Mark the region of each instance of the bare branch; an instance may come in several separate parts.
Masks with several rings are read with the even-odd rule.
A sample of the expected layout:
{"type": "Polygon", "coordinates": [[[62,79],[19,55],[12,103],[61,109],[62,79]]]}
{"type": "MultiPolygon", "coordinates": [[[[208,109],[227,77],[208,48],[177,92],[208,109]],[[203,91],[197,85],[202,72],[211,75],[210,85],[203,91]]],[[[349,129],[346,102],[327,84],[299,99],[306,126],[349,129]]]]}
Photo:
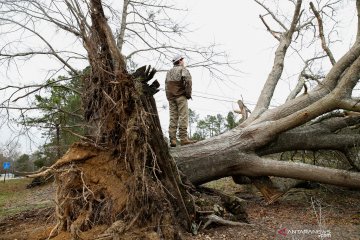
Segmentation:
{"type": "MultiPolygon", "coordinates": [[[[294,12],[293,17],[289,30],[282,34],[279,44],[278,48],[276,49],[274,63],[271,71],[268,77],[259,97],[255,108],[253,112],[250,116],[242,125],[243,126],[248,124],[255,120],[256,118],[268,109],[271,100],[278,82],[282,74],[284,66],[284,61],[287,50],[291,43],[292,37],[295,30],[296,25],[299,20],[300,11],[302,2],[301,0],[297,0],[294,12]]],[[[254,1],[259,3],[257,0],[254,1]]]]}
{"type": "Polygon", "coordinates": [[[246,106],[243,102],[242,100],[238,100],[237,102],[239,107],[239,110],[235,110],[234,112],[242,115],[242,119],[240,120],[246,120],[248,118],[248,114],[252,112],[246,107],[246,106]]]}
{"type": "MultiPolygon", "coordinates": [[[[67,67],[74,73],[78,72],[66,61],[61,57],[59,55],[57,51],[55,51],[51,44],[42,36],[36,31],[20,23],[10,19],[7,19],[0,17],[0,20],[7,22],[11,22],[11,23],[22,27],[22,28],[27,30],[37,36],[48,46],[50,50],[50,54],[54,56],[62,63],[67,67]]],[[[0,52],[0,56],[3,56],[2,52],[1,54],[0,52]]]]}
{"type": "Polygon", "coordinates": [[[120,52],[122,52],[122,47],[125,40],[124,38],[125,34],[125,30],[127,25],[126,17],[127,19],[127,10],[129,2],[129,0],[123,0],[123,8],[121,18],[121,25],[120,30],[117,37],[117,46],[120,52]]]}
{"type": "Polygon", "coordinates": [[[319,13],[316,9],[313,3],[311,2],[310,1],[310,6],[313,12],[317,19],[319,28],[319,36],[321,40],[322,46],[322,47],[328,56],[333,66],[336,62],[332,53],[328,47],[326,43],[325,37],[324,36],[324,32],[322,19],[319,13]]]}
{"type": "Polygon", "coordinates": [[[302,13],[301,8],[302,0],[298,0],[296,1],[295,10],[293,16],[293,18],[291,23],[290,28],[287,32],[287,34],[292,36],[300,19],[301,13],[302,13]]]}
{"type": "Polygon", "coordinates": [[[300,76],[299,74],[297,85],[295,87],[290,93],[286,100],[286,102],[287,102],[293,99],[299,94],[301,90],[305,85],[305,80],[303,76],[304,75],[300,73],[300,76]]]}
{"type": "Polygon", "coordinates": [[[283,29],[283,30],[288,31],[288,28],[283,24],[281,20],[279,20],[276,16],[269,8],[265,6],[266,5],[257,0],[254,0],[254,1],[266,10],[271,16],[283,29]]]}
{"type": "MultiPolygon", "coordinates": [[[[342,76],[347,70],[354,62],[360,54],[360,42],[356,41],[354,44],[344,56],[340,58],[337,62],[331,69],[322,82],[314,89],[306,94],[289,101],[275,109],[271,109],[267,111],[258,119],[252,122],[252,126],[263,121],[269,121],[278,119],[283,118],[303,109],[310,105],[315,103],[328,94],[336,87],[337,82],[341,79],[343,79],[342,76]]],[[[330,111],[337,107],[333,106],[327,111],[330,111]]],[[[327,110],[323,112],[319,112],[318,116],[326,112],[327,110]]],[[[355,80],[356,78],[356,73],[352,79],[355,80]]],[[[355,68],[353,68],[354,71],[359,71],[355,68]]],[[[341,89],[345,90],[344,88],[341,89]]]]}
{"type": "Polygon", "coordinates": [[[308,79],[317,80],[325,77],[321,76],[317,76],[311,75],[306,73],[306,71],[309,66],[309,64],[315,60],[320,59],[325,57],[323,56],[318,56],[320,57],[315,57],[307,60],[305,61],[305,65],[300,74],[299,73],[298,81],[296,86],[291,92],[287,98],[286,101],[287,102],[295,98],[299,93],[304,86],[306,89],[305,79],[308,79]]]}
{"type": "Polygon", "coordinates": [[[52,81],[48,81],[47,83],[43,84],[39,84],[20,86],[16,86],[10,85],[0,88],[0,92],[2,90],[13,88],[17,90],[15,91],[14,91],[8,99],[9,100],[17,93],[22,90],[26,89],[35,88],[35,89],[28,92],[23,95],[20,96],[13,100],[11,101],[14,102],[15,102],[32,94],[39,91],[44,88],[51,86],[58,87],[66,88],[80,95],[82,93],[78,91],[78,90],[61,85],[56,85],[56,83],[72,79],[74,77],[69,78],[62,78],[58,80],[52,81]]]}
{"type": "MultiPolygon", "coordinates": [[[[57,26],[66,31],[69,32],[73,33],[75,36],[80,37],[81,35],[79,31],[72,25],[67,21],[65,23],[61,21],[56,19],[48,14],[49,9],[44,9],[44,8],[39,2],[35,1],[28,1],[32,4],[38,8],[45,17],[46,18],[42,17],[39,18],[52,23],[53,23],[57,26]]],[[[59,12],[66,21],[66,17],[63,15],[61,11],[59,11],[59,12]]]]}
{"type": "Polygon", "coordinates": [[[267,29],[267,31],[269,31],[273,36],[275,38],[279,41],[280,41],[280,37],[276,34],[279,34],[280,36],[281,33],[271,30],[271,29],[267,23],[266,22],[262,15],[259,15],[260,18],[263,23],[267,29]]]}
{"type": "Polygon", "coordinates": [[[351,91],[356,84],[359,78],[360,70],[360,56],[350,67],[346,74],[342,77],[340,82],[338,86],[329,94],[328,94],[307,107],[305,107],[300,110],[280,119],[272,122],[273,130],[270,134],[278,134],[303,124],[323,114],[331,111],[336,109],[340,107],[341,103],[340,99],[348,97],[351,91]]]}

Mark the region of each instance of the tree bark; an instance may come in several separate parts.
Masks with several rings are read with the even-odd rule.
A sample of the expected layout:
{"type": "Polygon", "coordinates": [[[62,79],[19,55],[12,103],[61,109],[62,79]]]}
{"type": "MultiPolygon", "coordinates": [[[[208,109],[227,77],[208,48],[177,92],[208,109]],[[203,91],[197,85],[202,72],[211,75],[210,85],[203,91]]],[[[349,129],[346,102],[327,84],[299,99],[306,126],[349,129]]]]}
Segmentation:
{"type": "Polygon", "coordinates": [[[261,156],[269,154],[278,153],[295,150],[338,150],[343,151],[347,149],[360,144],[360,135],[353,133],[337,133],[337,131],[348,126],[351,126],[360,124],[360,117],[356,116],[351,116],[347,117],[334,117],[317,123],[296,128],[281,134],[271,143],[255,151],[261,156]]]}
{"type": "Polygon", "coordinates": [[[301,11],[302,0],[297,0],[295,6],[293,17],[292,21],[289,28],[286,32],[282,33],[279,40],[279,44],[276,50],[275,54],[274,63],[271,72],[270,72],[259,97],[257,103],[253,112],[250,116],[248,120],[243,123],[244,127],[245,126],[253,121],[257,118],[268,109],[273,95],[278,82],[282,74],[284,67],[284,60],[288,49],[292,41],[293,33],[294,35],[295,28],[299,20],[299,16],[301,11]]]}
{"type": "Polygon", "coordinates": [[[123,6],[121,18],[121,26],[119,30],[119,32],[117,38],[117,46],[119,50],[120,54],[122,51],[123,46],[125,39],[125,32],[127,24],[127,11],[129,3],[129,0],[123,0],[123,6]]]}
{"type": "Polygon", "coordinates": [[[359,123],[359,117],[340,117],[331,119],[312,125],[300,127],[284,133],[280,134],[272,140],[268,141],[269,135],[261,132],[271,132],[273,127],[271,123],[266,122],[255,127],[237,128],[214,138],[205,140],[189,146],[173,149],[171,153],[176,160],[179,167],[189,179],[193,183],[197,185],[228,176],[240,175],[252,177],[253,176],[272,176],[292,178],[350,187],[360,188],[360,173],[314,166],[312,165],[288,162],[282,162],[259,157],[262,155],[296,149],[344,149],[351,146],[360,140],[359,134],[345,135],[347,134],[334,134],[337,130],[350,125],[354,125],[359,123]]]}
{"type": "MultiPolygon", "coordinates": [[[[180,222],[189,232],[196,216],[192,196],[187,192],[187,188],[182,182],[174,161],[171,157],[166,143],[163,137],[153,95],[158,91],[159,84],[156,80],[151,85],[147,84],[153,77],[156,71],[150,68],[143,67],[131,75],[127,72],[124,60],[116,45],[114,37],[108,25],[103,9],[101,0],[90,0],[90,16],[92,21],[91,38],[84,37],[84,44],[88,52],[91,68],[84,80],[83,103],[85,110],[85,120],[96,127],[90,144],[73,146],[67,154],[51,167],[50,171],[55,171],[55,179],[58,186],[56,201],[58,203],[56,208],[58,223],[54,231],[70,230],[74,239],[81,238],[81,231],[90,229],[95,224],[111,224],[120,218],[127,226],[127,231],[132,227],[142,228],[148,227],[148,231],[157,232],[166,239],[175,239],[178,234],[175,228],[180,222]],[[101,180],[93,171],[94,165],[106,178],[101,180]]],[[[119,233],[126,230],[118,229],[119,233]]]]}
{"type": "Polygon", "coordinates": [[[173,154],[177,162],[179,168],[189,179],[193,184],[197,185],[201,184],[224,177],[236,175],[240,175],[253,177],[264,176],[273,176],[313,181],[322,183],[354,188],[360,188],[360,173],[322,167],[299,163],[278,161],[259,157],[253,154],[246,153],[233,150],[222,151],[219,155],[213,156],[200,157],[202,150],[192,152],[192,156],[183,157],[182,151],[190,151],[188,147],[184,150],[180,150],[173,154]]]}

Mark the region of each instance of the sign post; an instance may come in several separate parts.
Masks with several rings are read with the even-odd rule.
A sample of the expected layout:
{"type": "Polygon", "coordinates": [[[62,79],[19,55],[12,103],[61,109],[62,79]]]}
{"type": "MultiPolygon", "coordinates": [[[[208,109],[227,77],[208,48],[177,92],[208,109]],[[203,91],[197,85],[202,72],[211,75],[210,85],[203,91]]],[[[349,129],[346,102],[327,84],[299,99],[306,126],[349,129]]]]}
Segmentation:
{"type": "Polygon", "coordinates": [[[7,175],[7,170],[10,169],[10,162],[4,162],[3,164],[3,168],[5,171],[4,178],[4,182],[5,184],[6,173],[7,175]]]}

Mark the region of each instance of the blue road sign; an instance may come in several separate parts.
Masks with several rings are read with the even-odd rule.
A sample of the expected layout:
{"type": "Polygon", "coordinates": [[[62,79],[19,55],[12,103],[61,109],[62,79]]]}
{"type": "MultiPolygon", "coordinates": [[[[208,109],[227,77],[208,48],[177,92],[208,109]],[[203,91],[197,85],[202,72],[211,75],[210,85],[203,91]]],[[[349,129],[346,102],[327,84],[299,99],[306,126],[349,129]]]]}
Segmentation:
{"type": "Polygon", "coordinates": [[[10,162],[4,162],[3,165],[3,169],[5,170],[10,169],[10,162]]]}

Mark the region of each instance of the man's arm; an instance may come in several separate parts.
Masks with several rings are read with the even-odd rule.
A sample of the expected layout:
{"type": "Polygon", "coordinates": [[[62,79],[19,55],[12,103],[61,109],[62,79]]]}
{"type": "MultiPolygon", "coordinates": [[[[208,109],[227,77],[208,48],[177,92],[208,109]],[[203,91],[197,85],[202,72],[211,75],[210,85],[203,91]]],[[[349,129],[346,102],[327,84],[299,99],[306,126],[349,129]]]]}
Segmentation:
{"type": "Polygon", "coordinates": [[[187,99],[191,99],[192,93],[192,77],[189,71],[185,68],[182,71],[182,80],[184,84],[185,88],[185,95],[187,99]]]}

